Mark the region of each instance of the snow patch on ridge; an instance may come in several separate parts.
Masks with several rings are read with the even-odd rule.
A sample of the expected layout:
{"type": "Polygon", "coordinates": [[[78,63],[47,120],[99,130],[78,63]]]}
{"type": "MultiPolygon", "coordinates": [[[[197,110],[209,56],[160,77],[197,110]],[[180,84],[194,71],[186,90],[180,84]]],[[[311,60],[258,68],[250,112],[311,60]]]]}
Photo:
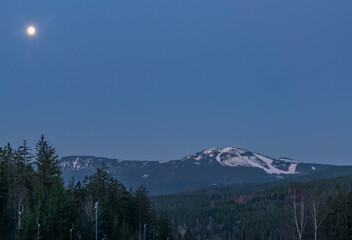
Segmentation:
{"type": "Polygon", "coordinates": [[[284,174],[294,174],[298,173],[296,171],[297,163],[291,163],[287,171],[275,168],[272,164],[274,160],[270,158],[254,153],[255,156],[266,163],[267,168],[260,165],[257,167],[261,168],[269,174],[279,174],[277,175],[284,174]]]}
{"type": "Polygon", "coordinates": [[[291,163],[298,163],[296,164],[300,163],[296,161],[289,158],[281,157],[280,156],[279,160],[284,162],[291,163]]]}
{"type": "Polygon", "coordinates": [[[299,172],[296,172],[296,169],[298,164],[296,163],[292,163],[289,167],[288,173],[286,174],[295,174],[299,172]]]}
{"type": "MultiPolygon", "coordinates": [[[[76,168],[77,165],[79,160],[78,156],[73,163],[73,168],[76,168]]],[[[77,168],[78,169],[79,169],[79,165],[77,168]]]]}
{"type": "Polygon", "coordinates": [[[216,150],[216,148],[211,148],[202,152],[205,154],[211,154],[212,152],[216,150]]]}

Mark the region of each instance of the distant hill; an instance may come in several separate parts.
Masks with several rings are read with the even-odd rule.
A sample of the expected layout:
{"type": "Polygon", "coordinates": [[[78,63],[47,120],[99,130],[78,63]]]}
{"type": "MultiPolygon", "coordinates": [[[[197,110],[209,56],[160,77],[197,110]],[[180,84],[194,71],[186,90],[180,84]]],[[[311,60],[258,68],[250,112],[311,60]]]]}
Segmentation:
{"type": "Polygon", "coordinates": [[[213,148],[202,151],[179,160],[157,161],[144,161],[122,160],[88,156],[70,156],[61,158],[60,163],[63,173],[63,177],[67,181],[73,177],[77,180],[82,180],[84,177],[92,174],[104,163],[109,167],[110,173],[125,185],[134,189],[143,184],[149,190],[152,195],[172,193],[212,186],[233,184],[252,183],[262,183],[280,180],[288,180],[307,181],[311,179],[319,179],[340,176],[345,174],[352,173],[352,167],[340,167],[331,165],[304,163],[287,158],[274,158],[265,156],[248,150],[235,147],[227,147],[225,148],[213,148]]]}

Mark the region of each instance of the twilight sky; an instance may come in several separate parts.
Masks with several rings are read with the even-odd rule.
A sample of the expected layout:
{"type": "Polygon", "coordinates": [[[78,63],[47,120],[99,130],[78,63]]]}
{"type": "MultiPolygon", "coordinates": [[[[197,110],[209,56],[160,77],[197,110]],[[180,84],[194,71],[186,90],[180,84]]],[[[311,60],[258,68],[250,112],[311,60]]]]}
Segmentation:
{"type": "Polygon", "coordinates": [[[211,147],[238,146],[274,157],[287,156],[299,161],[339,164],[352,164],[351,150],[352,140],[352,1],[300,0],[255,0],[251,1],[233,0],[170,0],[134,1],[124,0],[94,1],[0,0],[0,146],[10,141],[15,147],[26,138],[33,147],[43,132],[61,156],[81,154],[129,159],[145,159],[149,160],[176,159],[211,147]],[[31,24],[37,27],[37,35],[33,38],[26,35],[26,27],[31,24]]]}

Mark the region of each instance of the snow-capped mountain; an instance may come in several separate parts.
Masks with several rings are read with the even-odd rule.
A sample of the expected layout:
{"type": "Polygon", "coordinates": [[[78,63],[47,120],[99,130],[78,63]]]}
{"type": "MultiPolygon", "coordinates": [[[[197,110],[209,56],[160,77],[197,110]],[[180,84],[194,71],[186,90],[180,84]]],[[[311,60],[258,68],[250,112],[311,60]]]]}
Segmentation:
{"type": "Polygon", "coordinates": [[[254,153],[247,150],[234,147],[227,147],[225,148],[212,148],[198,153],[194,155],[188,156],[182,160],[195,160],[194,164],[201,164],[202,161],[207,160],[210,165],[214,160],[223,166],[234,167],[252,167],[262,169],[269,174],[275,174],[279,175],[284,174],[295,174],[300,173],[296,170],[299,163],[290,159],[284,158],[275,159],[264,156],[260,154],[254,153]]]}
{"type": "Polygon", "coordinates": [[[94,173],[104,162],[109,168],[110,173],[128,187],[135,188],[142,184],[146,186],[152,194],[169,193],[207,186],[240,183],[255,183],[295,177],[309,174],[313,172],[318,172],[331,167],[331,165],[313,164],[303,163],[287,158],[272,158],[248,150],[235,147],[228,147],[224,148],[213,148],[202,151],[179,160],[159,161],[137,161],[100,158],[89,156],[75,156],[63,157],[60,162],[66,182],[73,176],[76,180],[80,180],[94,173]]]}

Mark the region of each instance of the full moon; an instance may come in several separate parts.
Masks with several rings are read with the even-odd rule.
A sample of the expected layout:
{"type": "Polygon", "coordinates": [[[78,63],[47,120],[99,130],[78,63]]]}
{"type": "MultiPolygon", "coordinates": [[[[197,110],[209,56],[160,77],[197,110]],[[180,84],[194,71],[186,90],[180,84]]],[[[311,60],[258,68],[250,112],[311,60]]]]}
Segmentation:
{"type": "Polygon", "coordinates": [[[27,29],[27,34],[30,36],[34,36],[36,32],[36,28],[33,26],[29,26],[27,29]]]}

